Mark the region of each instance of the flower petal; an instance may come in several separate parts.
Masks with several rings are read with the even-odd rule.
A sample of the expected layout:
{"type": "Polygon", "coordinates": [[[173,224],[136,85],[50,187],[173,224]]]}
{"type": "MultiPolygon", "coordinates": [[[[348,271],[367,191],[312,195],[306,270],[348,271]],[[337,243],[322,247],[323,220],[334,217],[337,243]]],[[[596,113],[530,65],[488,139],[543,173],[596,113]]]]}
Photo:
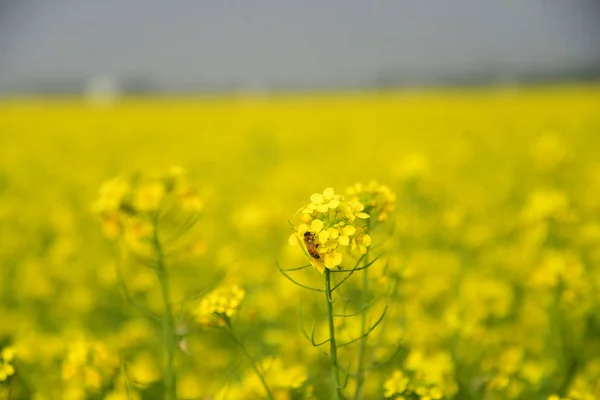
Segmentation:
{"type": "Polygon", "coordinates": [[[349,237],[345,235],[341,235],[338,239],[339,244],[340,244],[344,246],[348,246],[350,242],[349,237]]]}
{"type": "Polygon", "coordinates": [[[328,198],[330,199],[334,197],[334,189],[332,188],[326,188],[323,192],[323,197],[328,198]]]}
{"type": "Polygon", "coordinates": [[[294,246],[298,244],[298,238],[296,234],[291,234],[288,239],[288,244],[292,246],[294,246]]]}
{"type": "Polygon", "coordinates": [[[322,274],[323,274],[325,269],[325,264],[324,266],[323,262],[313,259],[311,261],[312,266],[316,269],[322,274]]]}
{"type": "Polygon", "coordinates": [[[340,204],[340,203],[339,199],[335,198],[334,198],[329,201],[328,206],[329,208],[333,209],[337,208],[340,204]]]}
{"type": "Polygon", "coordinates": [[[321,204],[317,206],[317,211],[323,213],[327,212],[329,209],[328,205],[326,204],[321,204]]]}
{"type": "Polygon", "coordinates": [[[307,231],[309,230],[309,226],[306,224],[300,224],[299,226],[298,224],[297,230],[298,234],[302,235],[307,231]]]}
{"type": "Polygon", "coordinates": [[[337,266],[341,265],[342,261],[342,255],[341,253],[336,251],[335,253],[334,251],[334,264],[337,266]]]}
{"type": "Polygon", "coordinates": [[[318,204],[316,205],[323,203],[323,197],[322,195],[318,193],[315,193],[310,196],[310,199],[313,204],[318,204]]]}
{"type": "Polygon", "coordinates": [[[366,219],[370,217],[367,213],[363,212],[359,212],[355,214],[355,216],[362,219],[366,219]]]}
{"type": "Polygon", "coordinates": [[[336,266],[335,262],[335,258],[333,254],[331,253],[329,253],[325,255],[324,262],[326,268],[330,269],[334,269],[336,266]]]}
{"type": "Polygon", "coordinates": [[[339,235],[339,234],[338,230],[332,227],[331,227],[327,230],[328,232],[330,237],[334,239],[336,239],[339,235]]]}
{"type": "Polygon", "coordinates": [[[361,242],[366,246],[370,246],[372,242],[370,235],[366,234],[362,237],[362,238],[361,242]]]}
{"type": "Polygon", "coordinates": [[[313,220],[310,226],[312,231],[315,233],[316,233],[320,232],[323,228],[324,225],[322,220],[316,219],[314,220],[313,220]]]}
{"type": "Polygon", "coordinates": [[[343,229],[343,234],[347,236],[351,236],[355,234],[356,230],[355,226],[351,225],[345,225],[343,229]]]}
{"type": "Polygon", "coordinates": [[[329,233],[327,230],[323,230],[318,233],[318,238],[319,242],[323,244],[326,243],[329,238],[329,233]]]}

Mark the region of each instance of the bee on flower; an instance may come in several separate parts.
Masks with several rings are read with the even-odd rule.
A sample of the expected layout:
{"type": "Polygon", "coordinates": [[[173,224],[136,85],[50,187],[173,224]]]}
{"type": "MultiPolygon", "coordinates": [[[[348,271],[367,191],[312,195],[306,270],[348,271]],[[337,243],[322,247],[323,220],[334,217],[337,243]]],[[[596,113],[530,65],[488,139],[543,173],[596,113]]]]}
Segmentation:
{"type": "Polygon", "coordinates": [[[343,196],[336,194],[332,188],[327,188],[321,193],[315,193],[310,196],[310,202],[299,209],[302,222],[294,227],[294,232],[289,239],[291,246],[302,242],[312,265],[321,273],[326,269],[342,269],[343,253],[344,248],[357,250],[362,254],[366,253],[366,249],[371,243],[370,237],[364,230],[362,221],[368,219],[370,215],[364,212],[365,206],[358,201],[347,201],[343,196]]]}

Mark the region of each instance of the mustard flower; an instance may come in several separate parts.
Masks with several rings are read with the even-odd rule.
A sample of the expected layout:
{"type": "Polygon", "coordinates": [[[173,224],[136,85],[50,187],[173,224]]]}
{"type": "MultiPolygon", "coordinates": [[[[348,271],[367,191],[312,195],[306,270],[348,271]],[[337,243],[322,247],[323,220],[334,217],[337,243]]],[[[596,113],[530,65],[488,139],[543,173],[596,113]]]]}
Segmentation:
{"type": "Polygon", "coordinates": [[[394,370],[391,377],[387,379],[384,383],[384,397],[388,398],[398,396],[396,395],[401,395],[406,392],[408,388],[409,380],[407,376],[403,372],[399,370],[394,370]]]}
{"type": "Polygon", "coordinates": [[[371,181],[365,185],[359,182],[347,188],[346,193],[350,199],[364,204],[365,212],[369,214],[373,220],[380,223],[387,222],[389,218],[389,214],[395,209],[396,200],[396,196],[387,185],[381,185],[376,181],[371,181]]]}
{"type": "Polygon", "coordinates": [[[14,361],[15,352],[14,348],[10,347],[5,347],[0,353],[0,382],[6,381],[10,376],[14,375],[15,371],[14,367],[12,364],[13,359],[14,361]]]}
{"type": "Polygon", "coordinates": [[[219,326],[223,326],[227,324],[229,320],[239,309],[241,303],[245,295],[245,291],[235,285],[230,287],[217,289],[211,292],[204,297],[194,312],[196,318],[199,323],[206,327],[219,326]]]}
{"type": "Polygon", "coordinates": [[[303,244],[312,264],[319,272],[323,273],[325,269],[342,269],[343,253],[344,248],[352,245],[356,248],[365,249],[370,245],[370,237],[366,235],[360,236],[358,240],[354,237],[360,230],[362,226],[359,221],[370,217],[364,210],[364,205],[357,201],[347,201],[343,196],[335,194],[333,188],[327,188],[321,193],[315,193],[310,196],[310,202],[299,209],[302,222],[294,227],[294,232],[289,239],[289,244],[294,245],[299,242],[303,244]]]}
{"type": "Polygon", "coordinates": [[[101,342],[94,342],[82,339],[72,342],[69,346],[68,351],[62,365],[62,377],[64,381],[80,384],[87,389],[98,390],[103,385],[103,380],[112,375],[118,367],[118,359],[108,352],[107,348],[101,342]]]}
{"type": "Polygon", "coordinates": [[[143,183],[136,188],[133,200],[133,205],[135,209],[141,212],[157,211],[166,191],[165,186],[162,181],[156,180],[147,182],[143,183]]]}
{"type": "Polygon", "coordinates": [[[371,244],[372,240],[370,236],[366,233],[364,229],[360,229],[362,230],[357,231],[355,235],[353,236],[351,246],[350,246],[352,250],[357,250],[361,254],[367,254],[367,249],[371,244]]]}
{"type": "Polygon", "coordinates": [[[143,174],[137,174],[119,177],[112,179],[102,185],[99,191],[97,199],[93,205],[93,212],[100,218],[105,235],[111,239],[116,239],[124,236],[127,244],[134,249],[140,245],[140,241],[144,242],[152,231],[147,228],[151,226],[153,218],[159,213],[168,213],[174,218],[179,215],[183,220],[200,212],[204,204],[196,188],[187,182],[184,172],[180,167],[174,167],[165,173],[154,176],[143,174]]]}

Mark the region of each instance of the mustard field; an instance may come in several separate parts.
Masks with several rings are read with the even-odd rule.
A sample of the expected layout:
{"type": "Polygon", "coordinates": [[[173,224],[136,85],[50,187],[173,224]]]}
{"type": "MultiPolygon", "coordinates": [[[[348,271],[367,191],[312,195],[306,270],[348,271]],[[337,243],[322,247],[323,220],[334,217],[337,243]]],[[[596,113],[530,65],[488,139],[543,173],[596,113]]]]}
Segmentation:
{"type": "Polygon", "coordinates": [[[216,400],[373,399],[507,399],[588,400],[600,398],[600,86],[328,94],[250,95],[185,98],[128,99],[100,106],[73,99],[5,99],[0,102],[0,399],[212,399],[216,400]]]}

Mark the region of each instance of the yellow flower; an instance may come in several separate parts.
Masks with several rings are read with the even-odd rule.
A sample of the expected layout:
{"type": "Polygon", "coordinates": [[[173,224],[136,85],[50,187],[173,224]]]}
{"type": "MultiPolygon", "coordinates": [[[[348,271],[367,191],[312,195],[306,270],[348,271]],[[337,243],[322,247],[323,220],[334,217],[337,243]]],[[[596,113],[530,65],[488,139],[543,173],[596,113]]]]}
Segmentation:
{"type": "Polygon", "coordinates": [[[377,222],[387,222],[389,213],[394,210],[396,201],[396,196],[387,185],[379,185],[376,181],[372,181],[365,185],[358,183],[346,189],[346,193],[353,201],[357,201],[365,205],[366,212],[377,222]]]}
{"type": "Polygon", "coordinates": [[[384,383],[384,397],[388,398],[397,395],[404,393],[408,387],[409,379],[405,376],[403,372],[399,370],[394,370],[391,377],[387,379],[384,383]]]}
{"type": "Polygon", "coordinates": [[[334,251],[326,253],[324,262],[325,266],[329,269],[334,269],[341,265],[342,261],[342,254],[335,250],[334,251]]]}
{"type": "Polygon", "coordinates": [[[14,360],[15,354],[15,349],[12,347],[5,347],[0,353],[0,382],[6,381],[10,376],[14,375],[15,371],[14,367],[11,362],[14,360]]]}
{"type": "Polygon", "coordinates": [[[204,203],[198,194],[195,188],[189,185],[185,185],[180,188],[178,192],[178,198],[182,209],[186,212],[200,212],[204,207],[204,203]]]}
{"type": "Polygon", "coordinates": [[[319,219],[314,219],[310,225],[310,228],[313,233],[318,233],[323,229],[324,225],[323,221],[319,219]]]}
{"type": "Polygon", "coordinates": [[[133,204],[136,210],[143,212],[156,211],[159,207],[165,193],[165,188],[163,183],[159,181],[150,181],[152,182],[145,183],[138,187],[134,197],[133,204]]]}
{"type": "Polygon", "coordinates": [[[5,347],[0,354],[0,358],[4,360],[5,362],[9,362],[13,361],[14,358],[16,353],[15,349],[12,347],[5,347]]]}
{"type": "Polygon", "coordinates": [[[352,241],[351,246],[350,246],[352,250],[358,250],[360,254],[367,254],[367,247],[371,246],[372,239],[371,239],[370,235],[366,234],[363,230],[355,234],[352,241]]]}
{"type": "Polygon", "coordinates": [[[0,363],[0,382],[6,381],[8,377],[12,376],[15,372],[14,368],[11,364],[5,363],[0,363]]]}
{"type": "Polygon", "coordinates": [[[100,187],[98,200],[95,203],[93,207],[95,212],[100,213],[115,211],[119,210],[120,207],[123,200],[128,194],[130,190],[130,184],[125,179],[118,177],[106,182],[100,187]]]}
{"type": "Polygon", "coordinates": [[[341,195],[335,195],[333,188],[326,188],[322,194],[316,193],[310,196],[311,204],[313,208],[322,213],[326,212],[330,209],[336,209],[340,204],[341,195]]]}
{"type": "Polygon", "coordinates": [[[341,230],[341,234],[338,239],[339,243],[344,246],[348,246],[350,243],[350,237],[354,235],[356,231],[356,230],[355,226],[351,225],[345,225],[341,230]]]}
{"type": "MultiPolygon", "coordinates": [[[[325,269],[342,268],[343,256],[339,246],[349,247],[353,237],[357,231],[357,227],[353,222],[356,218],[363,219],[370,218],[364,210],[364,205],[357,201],[347,201],[341,196],[336,194],[332,188],[327,188],[321,193],[315,193],[310,196],[310,202],[300,209],[302,222],[295,227],[295,233],[289,237],[288,241],[291,246],[299,243],[305,243],[305,233],[310,232],[314,237],[313,242],[315,247],[311,249],[306,248],[306,253],[309,257],[311,263],[319,272],[323,273],[325,269]],[[316,249],[318,257],[314,254],[316,249]]],[[[364,252],[370,244],[370,237],[363,235],[358,241],[354,241],[354,246],[364,252]]]]}
{"type": "Polygon", "coordinates": [[[369,215],[363,211],[365,208],[363,204],[358,201],[351,200],[353,201],[349,201],[343,205],[346,216],[348,220],[352,222],[357,218],[364,219],[369,218],[369,215]]]}
{"type": "Polygon", "coordinates": [[[62,379],[66,382],[83,384],[83,387],[94,390],[99,389],[103,383],[103,377],[107,378],[113,374],[118,365],[118,360],[112,355],[108,351],[102,343],[89,341],[84,339],[74,340],[69,346],[67,353],[62,365],[62,379]]]}
{"type": "Polygon", "coordinates": [[[201,301],[198,307],[195,311],[195,315],[198,322],[203,325],[208,327],[215,326],[223,326],[238,310],[245,295],[245,291],[235,285],[227,288],[220,288],[213,291],[206,295],[201,301]]]}

